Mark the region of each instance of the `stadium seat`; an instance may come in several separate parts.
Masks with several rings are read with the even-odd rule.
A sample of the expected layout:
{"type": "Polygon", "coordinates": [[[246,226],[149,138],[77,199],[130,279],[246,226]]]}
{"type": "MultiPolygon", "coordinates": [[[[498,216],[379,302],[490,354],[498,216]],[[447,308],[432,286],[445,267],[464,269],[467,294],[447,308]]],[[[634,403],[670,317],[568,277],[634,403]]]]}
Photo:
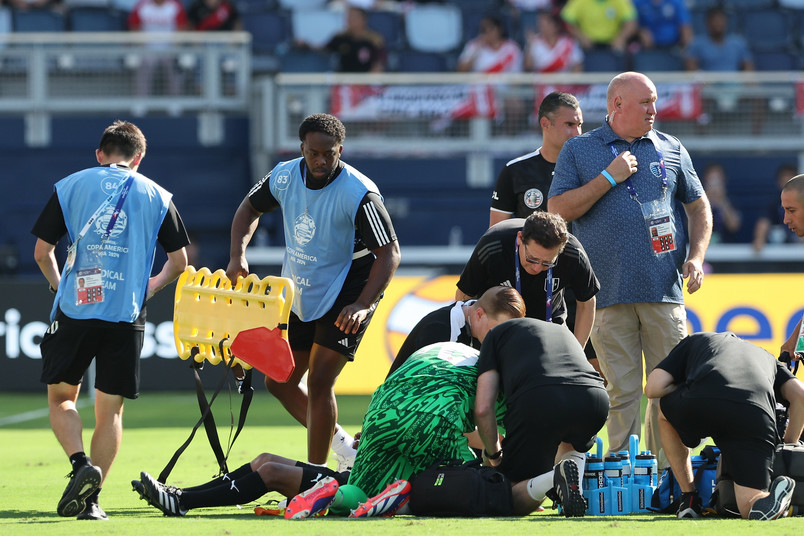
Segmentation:
{"type": "Polygon", "coordinates": [[[285,72],[303,73],[310,72],[333,72],[332,60],[330,55],[314,51],[306,50],[291,49],[280,57],[280,71],[285,72]]]}
{"type": "Polygon", "coordinates": [[[754,54],[754,65],[757,70],[766,71],[788,71],[799,70],[798,57],[787,52],[782,51],[780,52],[758,52],[754,54]]]}
{"type": "Polygon", "coordinates": [[[369,11],[367,21],[369,28],[377,32],[382,35],[387,49],[392,50],[399,49],[404,46],[403,32],[402,30],[403,22],[401,16],[396,13],[388,11],[369,11]]]}
{"type": "Polygon", "coordinates": [[[252,49],[256,54],[276,53],[277,49],[288,45],[290,35],[288,30],[289,26],[289,21],[285,15],[277,13],[264,12],[262,13],[252,13],[248,16],[243,18],[244,30],[252,34],[252,49]]]}
{"type": "Polygon", "coordinates": [[[413,51],[408,50],[400,54],[398,58],[396,67],[399,72],[445,72],[449,71],[445,55],[436,53],[413,51]]]}
{"type": "Polygon", "coordinates": [[[279,4],[281,8],[289,10],[297,10],[302,11],[314,9],[321,9],[327,4],[327,0],[279,0],[279,4]]]}
{"type": "Polygon", "coordinates": [[[13,14],[13,29],[17,32],[63,32],[67,29],[64,15],[48,10],[34,10],[22,11],[16,10],[13,14]]]}
{"type": "Polygon", "coordinates": [[[661,50],[644,50],[636,53],[633,57],[633,70],[641,72],[680,71],[684,69],[684,64],[680,55],[669,51],[661,50]]]}
{"type": "Polygon", "coordinates": [[[407,41],[412,49],[423,52],[448,52],[457,49],[462,41],[462,15],[460,10],[456,5],[441,4],[416,5],[405,14],[405,30],[407,41]]]}
{"type": "Polygon", "coordinates": [[[237,0],[235,3],[237,9],[241,15],[262,12],[275,12],[278,6],[277,5],[276,0],[237,0]]]}
{"type": "Polygon", "coordinates": [[[751,49],[756,52],[783,51],[791,44],[792,21],[790,15],[775,9],[766,9],[768,10],[744,11],[740,12],[740,28],[742,34],[748,42],[751,49]]]}
{"type": "Polygon", "coordinates": [[[292,35],[294,39],[302,41],[314,47],[323,47],[329,42],[331,38],[345,27],[344,14],[341,12],[332,11],[323,9],[317,9],[307,10],[297,9],[292,12],[292,35]]]}
{"type": "Polygon", "coordinates": [[[589,50],[584,53],[584,71],[591,72],[621,72],[625,70],[625,55],[619,54],[606,50],[589,50]]]}
{"type": "Polygon", "coordinates": [[[766,9],[776,8],[777,4],[776,0],[725,0],[724,5],[727,8],[739,12],[747,10],[766,9]]]}
{"type": "Polygon", "coordinates": [[[125,17],[121,12],[107,8],[97,7],[75,7],[68,11],[69,28],[73,31],[80,32],[109,32],[122,31],[126,29],[125,17]]]}

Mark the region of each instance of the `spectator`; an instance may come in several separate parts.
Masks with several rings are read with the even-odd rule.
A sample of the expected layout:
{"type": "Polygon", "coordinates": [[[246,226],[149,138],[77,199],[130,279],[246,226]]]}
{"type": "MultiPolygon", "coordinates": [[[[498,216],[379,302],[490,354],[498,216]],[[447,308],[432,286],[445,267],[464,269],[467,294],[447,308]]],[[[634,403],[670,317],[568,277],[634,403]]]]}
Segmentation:
{"type": "Polygon", "coordinates": [[[734,242],[735,237],[741,226],[741,213],[734,208],[729,199],[727,189],[727,178],[721,163],[711,163],[705,169],[702,180],[703,187],[711,205],[713,221],[712,243],[734,242]]]}
{"type": "Polygon", "coordinates": [[[585,50],[593,48],[609,48],[616,52],[624,52],[627,42],[637,32],[637,14],[631,0],[570,0],[561,11],[561,17],[569,26],[569,30],[585,50]]]}
{"type": "Polygon", "coordinates": [[[680,47],[687,47],[692,40],[693,34],[690,12],[683,0],[633,0],[638,16],[638,41],[644,49],[680,47]]]}
{"type": "Polygon", "coordinates": [[[726,13],[721,7],[713,7],[708,10],[706,16],[706,34],[697,36],[693,39],[687,51],[686,70],[721,71],[754,71],[753,59],[746,41],[742,36],[728,32],[728,18],[726,13]]]}
{"type": "Polygon", "coordinates": [[[534,33],[529,27],[526,31],[527,45],[525,50],[524,63],[525,70],[542,73],[551,72],[579,72],[583,70],[583,53],[576,39],[564,32],[562,20],[553,13],[542,11],[538,17],[538,33],[534,33]]]}
{"type": "Polygon", "coordinates": [[[334,36],[326,46],[326,49],[336,54],[339,62],[338,72],[381,72],[385,71],[386,53],[384,40],[382,36],[368,27],[367,14],[365,10],[357,7],[350,7],[347,12],[345,30],[334,36]]]}
{"type": "MultiPolygon", "coordinates": [[[[775,198],[766,205],[763,216],[759,218],[755,224],[753,246],[755,251],[759,253],[768,242],[776,244],[797,242],[798,240],[795,234],[787,228],[784,223],[784,211],[779,203],[778,198],[775,198]]],[[[780,191],[790,179],[797,175],[797,167],[791,164],[783,164],[777,169],[776,178],[777,187],[780,191]]]]}
{"type": "Polygon", "coordinates": [[[237,31],[242,30],[242,22],[239,14],[234,4],[227,0],[194,0],[188,9],[188,17],[190,28],[200,31],[237,31]]]}
{"type": "Polygon", "coordinates": [[[459,57],[457,70],[463,72],[499,73],[506,72],[522,72],[522,52],[518,44],[507,37],[502,20],[494,16],[488,15],[481,20],[479,28],[479,35],[467,42],[459,57]]]}
{"type": "MultiPolygon", "coordinates": [[[[156,34],[182,31],[187,29],[187,15],[183,5],[179,0],[139,0],[128,16],[128,25],[130,30],[156,34]]],[[[148,52],[142,55],[140,68],[137,72],[136,94],[141,97],[151,93],[153,79],[156,72],[161,70],[166,80],[168,93],[172,95],[178,95],[181,87],[181,79],[176,70],[174,55],[170,51],[170,43],[162,38],[149,39],[146,45],[148,52]]],[[[134,111],[136,115],[142,115],[145,111],[138,105],[134,111]]]]}

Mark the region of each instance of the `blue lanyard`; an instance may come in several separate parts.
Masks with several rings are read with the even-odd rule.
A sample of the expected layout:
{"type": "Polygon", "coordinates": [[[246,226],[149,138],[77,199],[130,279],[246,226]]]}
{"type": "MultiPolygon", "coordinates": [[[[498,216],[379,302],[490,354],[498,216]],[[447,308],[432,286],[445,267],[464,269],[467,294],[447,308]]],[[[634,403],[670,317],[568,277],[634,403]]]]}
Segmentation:
{"type": "Polygon", "coordinates": [[[115,224],[119,216],[123,204],[129,192],[134,179],[133,175],[129,175],[128,179],[124,185],[109,221],[102,239],[102,243],[108,239],[115,224]]]}
{"type": "MultiPolygon", "coordinates": [[[[545,290],[546,294],[546,307],[545,320],[552,323],[553,281],[552,266],[547,270],[546,279],[546,286],[545,290]]],[[[515,270],[515,287],[518,293],[522,294],[521,287],[521,282],[520,265],[518,253],[518,245],[515,239],[515,254],[514,258],[515,270]]]]}
{"type": "MultiPolygon", "coordinates": [[[[662,183],[662,188],[666,196],[666,191],[668,184],[665,164],[662,153],[660,151],[656,150],[659,162],[660,176],[662,183]]],[[[636,191],[630,176],[624,181],[630,197],[636,202],[640,204],[636,191]]],[[[614,157],[618,156],[619,151],[614,146],[613,142],[608,145],[614,157]]]]}

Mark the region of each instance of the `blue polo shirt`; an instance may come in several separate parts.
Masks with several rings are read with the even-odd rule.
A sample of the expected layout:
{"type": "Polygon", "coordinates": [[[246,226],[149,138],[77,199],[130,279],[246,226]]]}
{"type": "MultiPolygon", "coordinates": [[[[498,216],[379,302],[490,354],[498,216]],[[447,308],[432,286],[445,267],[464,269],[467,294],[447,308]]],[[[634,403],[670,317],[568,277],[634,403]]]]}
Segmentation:
{"type": "Polygon", "coordinates": [[[653,35],[655,46],[660,47],[669,47],[679,44],[681,34],[680,31],[682,26],[691,24],[691,15],[683,0],[634,0],[634,5],[637,11],[639,26],[648,29],[653,35]]]}
{"type": "Polygon", "coordinates": [[[573,222],[573,234],[582,242],[602,287],[597,295],[597,307],[601,308],[620,303],[649,303],[656,302],[683,303],[681,267],[685,259],[688,242],[683,223],[683,206],[703,196],[703,188],[686,150],[677,138],[654,130],[630,143],[617,136],[608,124],[566,141],[557,161],[549,198],[577,188],[591,181],[610,164],[614,156],[613,147],[618,154],[628,150],[637,157],[638,171],[630,177],[640,202],[645,203],[663,198],[659,166],[659,151],[665,161],[667,182],[667,196],[680,202],[671,203],[673,220],[676,231],[676,251],[655,256],[653,252],[647,226],[639,204],[630,197],[625,184],[619,184],[601,197],[590,210],[573,222]]]}

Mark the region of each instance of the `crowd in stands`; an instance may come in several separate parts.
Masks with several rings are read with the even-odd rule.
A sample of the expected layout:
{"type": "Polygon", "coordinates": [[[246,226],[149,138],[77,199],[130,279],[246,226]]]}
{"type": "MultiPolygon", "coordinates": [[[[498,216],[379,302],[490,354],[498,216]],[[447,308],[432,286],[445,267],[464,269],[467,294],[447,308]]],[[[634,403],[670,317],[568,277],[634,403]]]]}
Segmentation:
{"type": "Polygon", "coordinates": [[[460,0],[441,1],[383,0],[0,0],[0,31],[107,30],[149,30],[143,13],[164,30],[245,30],[253,33],[255,54],[292,59],[266,64],[277,70],[363,72],[394,71],[461,71],[506,72],[619,71],[631,68],[644,71],[695,70],[722,71],[751,70],[793,70],[800,69],[804,30],[804,0],[460,0]],[[85,29],[80,14],[89,10],[108,13],[108,20],[85,29]]]}

